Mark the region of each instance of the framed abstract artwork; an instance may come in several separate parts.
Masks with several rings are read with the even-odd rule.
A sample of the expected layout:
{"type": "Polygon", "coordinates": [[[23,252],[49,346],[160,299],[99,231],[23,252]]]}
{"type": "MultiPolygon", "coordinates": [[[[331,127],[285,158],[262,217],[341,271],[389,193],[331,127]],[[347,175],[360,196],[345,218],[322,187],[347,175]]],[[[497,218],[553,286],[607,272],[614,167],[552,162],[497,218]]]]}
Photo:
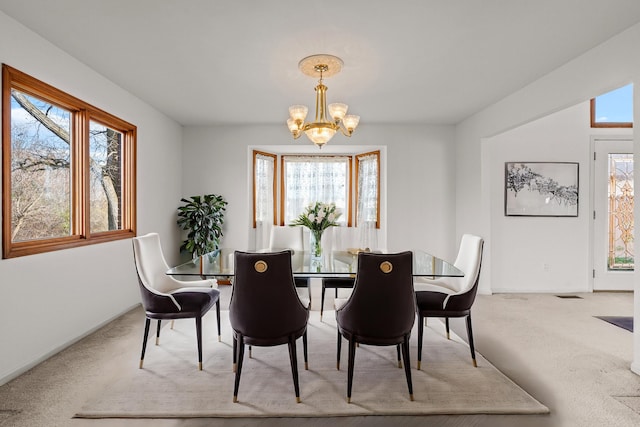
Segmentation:
{"type": "Polygon", "coordinates": [[[578,217],[579,166],[578,162],[505,162],[505,216],[535,216],[558,217],[578,217]]]}

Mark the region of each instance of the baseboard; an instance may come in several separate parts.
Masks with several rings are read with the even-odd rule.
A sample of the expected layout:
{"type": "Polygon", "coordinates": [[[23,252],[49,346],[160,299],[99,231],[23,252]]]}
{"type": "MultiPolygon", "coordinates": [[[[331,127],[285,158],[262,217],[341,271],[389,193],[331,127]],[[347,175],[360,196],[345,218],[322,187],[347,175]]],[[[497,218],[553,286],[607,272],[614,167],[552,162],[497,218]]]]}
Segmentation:
{"type": "Polygon", "coordinates": [[[19,368],[0,378],[0,386],[1,386],[18,377],[56,354],[81,340],[87,336],[95,332],[109,323],[141,305],[137,303],[104,321],[82,334],[58,346],[52,350],[35,359],[29,363],[19,368]]]}
{"type": "Polygon", "coordinates": [[[564,289],[560,290],[556,288],[554,289],[541,289],[537,288],[533,289],[523,288],[516,289],[510,288],[506,288],[502,289],[498,288],[499,289],[492,289],[492,294],[520,294],[524,293],[537,294],[566,294],[587,293],[591,293],[591,290],[583,289],[564,289]]]}

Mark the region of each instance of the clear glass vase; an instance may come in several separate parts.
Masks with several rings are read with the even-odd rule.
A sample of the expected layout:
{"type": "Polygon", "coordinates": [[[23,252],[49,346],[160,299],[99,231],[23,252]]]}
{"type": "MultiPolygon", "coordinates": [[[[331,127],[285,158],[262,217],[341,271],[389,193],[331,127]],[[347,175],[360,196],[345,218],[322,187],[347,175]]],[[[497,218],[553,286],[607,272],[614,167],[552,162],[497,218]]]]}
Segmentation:
{"type": "Polygon", "coordinates": [[[322,246],[321,242],[322,236],[322,230],[311,230],[311,242],[310,240],[311,257],[316,258],[322,258],[322,246]]]}

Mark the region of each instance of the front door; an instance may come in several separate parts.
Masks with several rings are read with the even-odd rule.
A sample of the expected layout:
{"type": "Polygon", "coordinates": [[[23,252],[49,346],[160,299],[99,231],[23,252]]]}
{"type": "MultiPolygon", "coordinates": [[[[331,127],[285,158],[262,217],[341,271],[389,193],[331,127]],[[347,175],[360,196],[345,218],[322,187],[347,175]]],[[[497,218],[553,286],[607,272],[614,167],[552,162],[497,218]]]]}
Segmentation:
{"type": "Polygon", "coordinates": [[[594,203],[593,222],[593,290],[633,290],[634,255],[633,250],[633,197],[634,193],[633,182],[633,145],[631,139],[594,139],[593,196],[594,203]]]}

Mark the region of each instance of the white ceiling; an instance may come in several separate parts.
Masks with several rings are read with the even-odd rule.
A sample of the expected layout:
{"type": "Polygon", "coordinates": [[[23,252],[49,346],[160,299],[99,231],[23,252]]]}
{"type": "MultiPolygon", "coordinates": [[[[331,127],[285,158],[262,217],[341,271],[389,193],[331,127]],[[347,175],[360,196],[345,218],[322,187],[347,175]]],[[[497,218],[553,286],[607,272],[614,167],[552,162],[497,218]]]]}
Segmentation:
{"type": "Polygon", "coordinates": [[[228,123],[285,123],[290,104],[307,104],[313,116],[315,80],[300,73],[296,63],[310,54],[327,53],[342,57],[345,66],[340,74],[325,80],[328,101],[349,103],[350,113],[361,115],[361,123],[456,123],[540,77],[640,21],[640,0],[325,0],[321,1],[257,0],[0,0],[0,9],[111,80],[186,126],[228,123]]]}

